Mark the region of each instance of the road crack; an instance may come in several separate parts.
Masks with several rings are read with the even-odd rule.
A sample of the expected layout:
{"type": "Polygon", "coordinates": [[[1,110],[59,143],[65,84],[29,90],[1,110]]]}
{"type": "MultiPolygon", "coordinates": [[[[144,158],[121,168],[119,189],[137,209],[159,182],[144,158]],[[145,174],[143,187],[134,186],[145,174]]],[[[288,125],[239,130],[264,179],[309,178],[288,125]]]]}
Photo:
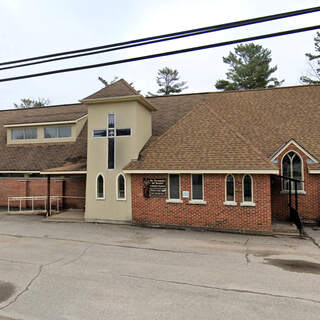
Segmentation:
{"type": "Polygon", "coordinates": [[[309,239],[310,241],[311,239],[311,243],[312,241],[314,245],[320,249],[320,245],[310,234],[305,232],[305,234],[309,239]]]}
{"type": "Polygon", "coordinates": [[[32,285],[40,276],[44,269],[45,268],[62,260],[63,260],[63,257],[52,262],[45,264],[40,264],[37,272],[34,277],[30,280],[24,288],[24,289],[19,292],[15,297],[14,299],[9,302],[5,305],[1,307],[0,306],[0,310],[3,310],[16,303],[20,297],[28,291],[32,285]]]}
{"type": "Polygon", "coordinates": [[[79,260],[85,255],[89,248],[90,248],[95,245],[93,244],[90,245],[83,249],[82,252],[75,258],[69,261],[62,265],[64,266],[69,265],[73,263],[74,263],[79,260]]]}
{"type": "Polygon", "coordinates": [[[318,304],[320,304],[320,300],[318,300],[306,298],[294,296],[289,296],[277,294],[273,294],[266,292],[257,291],[240,289],[218,287],[214,286],[197,284],[177,281],[152,278],[134,275],[127,274],[120,275],[120,276],[134,279],[154,281],[155,282],[170,283],[168,284],[187,286],[195,287],[220,291],[236,293],[244,294],[253,295],[265,296],[273,298],[279,298],[297,300],[306,302],[310,302],[318,304]]]}
{"type": "Polygon", "coordinates": [[[247,265],[249,265],[250,261],[249,256],[248,246],[247,245],[249,241],[249,238],[248,238],[245,243],[244,245],[245,247],[245,257],[247,265]]]}
{"type": "Polygon", "coordinates": [[[0,233],[0,236],[7,236],[17,238],[23,238],[47,240],[66,241],[78,243],[83,243],[91,245],[95,245],[108,247],[115,248],[123,248],[127,249],[144,250],[150,251],[163,252],[177,254],[188,254],[201,255],[205,256],[212,255],[209,253],[203,253],[192,251],[177,250],[167,249],[163,249],[151,247],[145,247],[129,245],[124,245],[108,243],[99,242],[91,241],[76,239],[60,238],[56,237],[44,236],[46,237],[40,236],[20,235],[12,234],[0,233]]]}

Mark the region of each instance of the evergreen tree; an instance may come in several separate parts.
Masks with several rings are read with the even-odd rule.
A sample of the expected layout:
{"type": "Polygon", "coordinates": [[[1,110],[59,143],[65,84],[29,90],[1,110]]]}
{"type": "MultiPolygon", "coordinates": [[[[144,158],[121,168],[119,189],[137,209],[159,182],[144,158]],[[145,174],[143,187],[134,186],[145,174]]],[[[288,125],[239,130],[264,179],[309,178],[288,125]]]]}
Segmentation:
{"type": "Polygon", "coordinates": [[[106,88],[107,86],[112,84],[118,80],[118,77],[115,76],[114,79],[109,82],[103,78],[99,76],[98,79],[102,84],[103,82],[103,84],[106,88]]]}
{"type": "Polygon", "coordinates": [[[184,86],[188,83],[184,81],[179,82],[179,74],[177,70],[175,69],[171,69],[167,67],[164,68],[159,70],[158,73],[157,79],[157,83],[160,88],[157,92],[159,94],[168,95],[181,92],[188,87],[184,86]]]}
{"type": "Polygon", "coordinates": [[[19,104],[15,103],[14,104],[15,108],[18,109],[34,108],[38,107],[42,107],[46,106],[50,104],[50,100],[49,99],[39,98],[38,99],[22,98],[19,104]]]}
{"type": "Polygon", "coordinates": [[[256,45],[252,43],[247,44],[240,44],[235,48],[234,53],[230,52],[228,56],[223,58],[223,62],[231,66],[226,74],[228,80],[223,79],[216,81],[215,87],[220,90],[239,90],[260,88],[275,87],[280,86],[285,80],[279,81],[274,77],[269,76],[277,70],[277,66],[272,67],[270,66],[271,60],[271,51],[262,47],[261,45],[256,45]]]}
{"type": "Polygon", "coordinates": [[[316,84],[320,84],[320,32],[317,32],[316,37],[314,38],[316,54],[306,53],[307,58],[308,56],[310,69],[309,75],[311,76],[304,76],[300,77],[301,82],[305,84],[316,85],[316,84]]]}

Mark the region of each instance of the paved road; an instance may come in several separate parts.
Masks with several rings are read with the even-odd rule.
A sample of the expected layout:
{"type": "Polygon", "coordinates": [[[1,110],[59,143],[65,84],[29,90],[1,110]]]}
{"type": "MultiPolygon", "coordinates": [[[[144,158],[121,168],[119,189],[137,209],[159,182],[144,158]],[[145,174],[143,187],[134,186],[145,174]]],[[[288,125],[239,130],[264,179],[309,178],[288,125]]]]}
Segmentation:
{"type": "MultiPolygon", "coordinates": [[[[128,226],[76,223],[42,223],[41,217],[23,216],[8,216],[2,213],[0,217],[0,319],[140,319],[235,319],[239,320],[262,319],[320,319],[320,248],[312,240],[283,237],[265,237],[217,233],[140,228],[128,226]]],[[[312,236],[320,238],[320,230],[312,230],[312,236]]]]}

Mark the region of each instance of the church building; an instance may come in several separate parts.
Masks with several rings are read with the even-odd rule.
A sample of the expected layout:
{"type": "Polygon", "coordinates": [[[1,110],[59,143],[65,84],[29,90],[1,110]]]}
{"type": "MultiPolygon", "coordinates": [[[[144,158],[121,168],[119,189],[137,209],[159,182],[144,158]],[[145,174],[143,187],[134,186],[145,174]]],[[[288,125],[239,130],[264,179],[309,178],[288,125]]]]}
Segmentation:
{"type": "Polygon", "coordinates": [[[320,86],[301,86],[237,91],[185,94],[164,96],[144,97],[122,79],[73,104],[27,109],[0,111],[0,206],[33,210],[44,205],[48,209],[51,203],[56,203],[60,210],[83,209],[84,219],[89,222],[113,222],[155,226],[196,227],[218,230],[270,232],[273,221],[286,220],[290,217],[290,206],[295,206],[302,220],[320,221],[320,86]]]}

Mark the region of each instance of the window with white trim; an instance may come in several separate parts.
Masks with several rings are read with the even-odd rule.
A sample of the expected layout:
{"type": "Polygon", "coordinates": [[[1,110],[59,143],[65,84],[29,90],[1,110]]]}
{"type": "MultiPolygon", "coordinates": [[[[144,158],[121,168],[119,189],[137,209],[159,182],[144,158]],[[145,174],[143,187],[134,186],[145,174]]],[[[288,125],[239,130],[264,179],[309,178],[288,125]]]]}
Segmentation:
{"type": "MultiPolygon", "coordinates": [[[[282,160],[282,175],[285,177],[291,178],[303,181],[303,170],[302,161],[299,155],[293,151],[291,151],[285,155],[282,160]]],[[[295,190],[295,183],[294,181],[290,181],[286,179],[283,179],[283,190],[288,191],[290,186],[289,185],[291,182],[291,190],[295,190]]],[[[303,183],[301,182],[297,182],[297,190],[303,190],[303,183]]]]}
{"type": "Polygon", "coordinates": [[[125,200],[126,196],[126,191],[125,178],[123,174],[119,174],[117,180],[117,199],[124,200],[125,200]]]}
{"type": "Polygon", "coordinates": [[[243,201],[244,203],[253,202],[252,182],[252,177],[249,175],[245,175],[243,178],[243,201]]]}
{"type": "Polygon", "coordinates": [[[180,199],[180,175],[178,174],[170,174],[169,177],[169,199],[180,199]]]}
{"type": "Polygon", "coordinates": [[[33,139],[37,139],[37,128],[20,128],[18,129],[11,129],[11,140],[24,140],[33,139]]]}
{"type": "Polygon", "coordinates": [[[203,200],[203,175],[201,174],[192,174],[192,200],[203,200]]]}
{"type": "Polygon", "coordinates": [[[96,188],[96,198],[99,199],[104,199],[105,195],[104,194],[104,176],[103,178],[102,174],[99,174],[97,178],[96,185],[97,183],[96,188]]]}
{"type": "Polygon", "coordinates": [[[72,130],[71,126],[50,126],[44,128],[44,137],[47,138],[70,138],[72,135],[72,130]]]}
{"type": "Polygon", "coordinates": [[[232,175],[228,175],[226,178],[226,201],[229,202],[234,202],[235,200],[235,192],[234,183],[235,185],[234,177],[232,175]]]}

